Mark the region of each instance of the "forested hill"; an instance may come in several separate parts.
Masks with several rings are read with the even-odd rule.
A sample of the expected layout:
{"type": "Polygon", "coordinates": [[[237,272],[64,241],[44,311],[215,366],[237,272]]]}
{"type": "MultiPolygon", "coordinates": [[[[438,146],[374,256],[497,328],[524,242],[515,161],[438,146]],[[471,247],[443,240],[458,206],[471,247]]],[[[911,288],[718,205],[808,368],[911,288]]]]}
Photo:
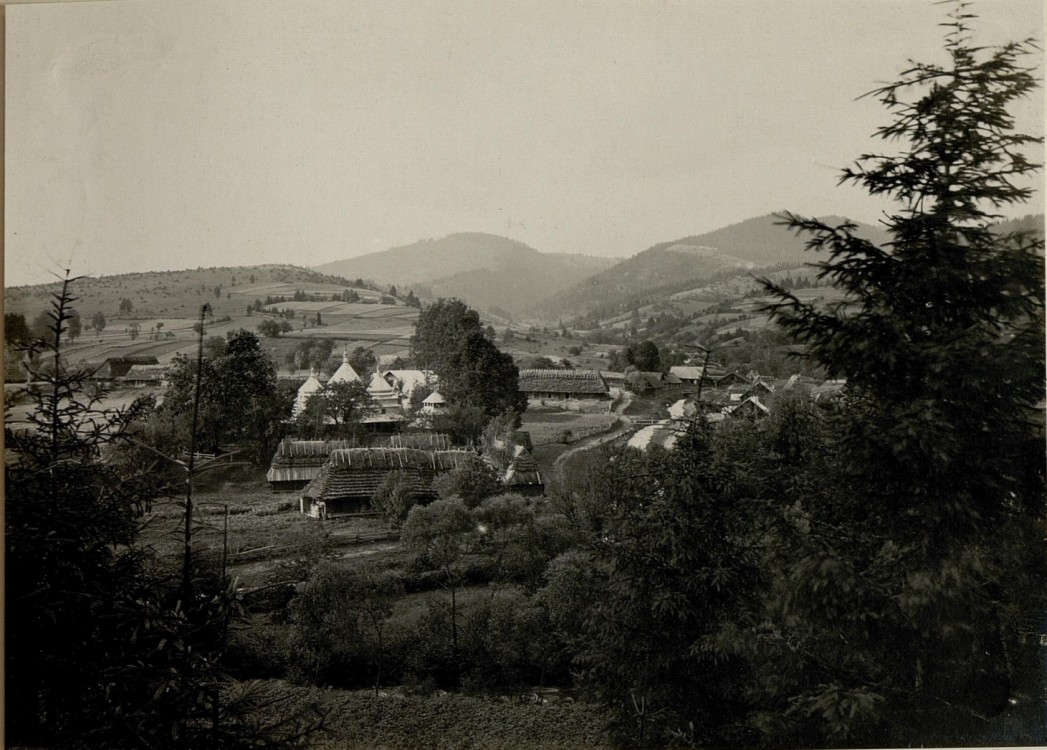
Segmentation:
{"type": "Polygon", "coordinates": [[[426,297],[459,297],[475,307],[502,312],[514,313],[546,295],[569,286],[612,265],[616,260],[583,255],[542,253],[523,243],[495,235],[480,233],[456,233],[440,239],[425,240],[379,252],[318,266],[317,270],[353,278],[371,279],[381,284],[393,284],[399,287],[413,287],[426,297]]]}
{"type": "MultiPolygon", "coordinates": [[[[779,224],[780,219],[772,213],[703,234],[657,244],[614,266],[556,294],[551,295],[530,308],[534,316],[550,319],[584,314],[594,309],[624,303],[654,294],[665,295],[696,286],[697,282],[732,273],[745,272],[751,269],[798,265],[812,260],[812,255],[804,251],[804,238],[798,237],[779,224]]],[[[858,234],[879,244],[888,238],[883,230],[869,225],[859,225],[858,234]]],[[[822,219],[835,226],[847,220],[834,216],[822,219]]]]}

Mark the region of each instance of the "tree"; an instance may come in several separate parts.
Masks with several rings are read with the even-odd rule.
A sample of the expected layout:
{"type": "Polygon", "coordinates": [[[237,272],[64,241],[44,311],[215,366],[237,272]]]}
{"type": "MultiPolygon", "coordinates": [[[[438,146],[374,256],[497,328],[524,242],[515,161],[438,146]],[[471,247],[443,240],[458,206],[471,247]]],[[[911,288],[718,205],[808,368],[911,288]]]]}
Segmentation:
{"type": "Polygon", "coordinates": [[[333,434],[344,434],[353,430],[364,418],[374,411],[375,403],[367,389],[366,384],[361,381],[329,383],[321,390],[309,398],[304,409],[298,417],[297,421],[299,428],[321,434],[327,431],[326,425],[330,425],[333,434]]]}
{"type": "Polygon", "coordinates": [[[25,344],[29,342],[31,337],[29,327],[23,314],[19,313],[5,313],[4,318],[4,337],[5,345],[10,346],[17,346],[25,344]]]}
{"type": "MultiPolygon", "coordinates": [[[[198,424],[200,445],[206,452],[218,452],[224,443],[237,443],[250,448],[253,460],[266,462],[271,456],[273,447],[282,436],[281,419],[291,410],[290,397],[277,388],[275,369],[269,357],[262,349],[256,335],[242,329],[231,334],[225,344],[225,352],[200,362],[201,403],[198,424]]],[[[163,418],[187,421],[191,415],[198,364],[183,355],[176,355],[168,371],[169,385],[161,410],[163,418]]]]}
{"type": "Polygon", "coordinates": [[[130,337],[132,341],[136,340],[138,338],[141,327],[139,323],[134,321],[128,325],[126,330],[130,337]]]}
{"type": "Polygon", "coordinates": [[[479,315],[456,298],[447,299],[441,298],[424,309],[419,315],[411,341],[411,356],[418,366],[439,373],[448,368],[449,361],[468,334],[481,331],[479,315]]]}
{"type": "Polygon", "coordinates": [[[45,310],[39,313],[34,317],[30,326],[30,335],[32,339],[37,339],[47,341],[51,331],[52,320],[49,311],[45,310]]]}
{"type": "MultiPolygon", "coordinates": [[[[276,338],[283,332],[285,332],[280,322],[278,322],[274,319],[270,318],[266,318],[257,326],[257,330],[265,337],[270,338],[276,338]]],[[[286,321],[281,321],[285,324],[286,324],[286,321]]]]}
{"type": "Polygon", "coordinates": [[[461,499],[469,509],[477,507],[482,501],[499,493],[503,489],[494,471],[482,461],[469,461],[437,477],[433,484],[440,497],[444,499],[457,498],[461,499]]]}
{"type": "Polygon", "coordinates": [[[659,371],[660,367],[660,358],[657,346],[649,340],[645,340],[632,351],[632,358],[631,363],[635,365],[640,371],[649,372],[659,371]]]}
{"type": "Polygon", "coordinates": [[[106,327],[107,323],[104,313],[99,311],[92,316],[91,321],[92,328],[99,334],[106,327]]]}
{"type": "Polygon", "coordinates": [[[60,350],[70,313],[70,285],[75,279],[66,278],[49,311],[50,333],[33,343],[33,349],[50,354],[47,368],[29,364],[31,378],[44,386],[27,392],[34,405],[27,430],[5,429],[5,442],[20,460],[5,463],[6,511],[6,600],[9,605],[6,623],[7,734],[9,741],[40,742],[69,741],[92,725],[91,711],[101,709],[105,691],[98,674],[110,666],[105,651],[113,632],[100,629],[120,591],[133,588],[138,571],[135,556],[129,552],[143,498],[133,476],[123,477],[114,464],[100,460],[104,451],[142,413],[142,402],[127,411],[104,411],[85,390],[86,372],[66,369],[60,350]]]}
{"type": "Polygon", "coordinates": [[[527,398],[518,388],[518,369],[510,355],[499,351],[480,331],[467,334],[451,357],[446,370],[438,372],[440,391],[449,402],[479,406],[488,418],[501,414],[508,410],[520,415],[527,409],[527,398]]]}
{"type": "Polygon", "coordinates": [[[510,355],[503,353],[486,337],[477,313],[458,299],[440,299],[425,309],[419,316],[412,342],[412,357],[417,364],[434,370],[439,380],[440,393],[451,403],[451,413],[459,415],[459,421],[469,437],[475,439],[482,429],[484,418],[473,424],[477,410],[488,419],[509,409],[520,415],[526,408],[526,398],[518,389],[518,370],[510,355]]]}
{"type": "Polygon", "coordinates": [[[451,615],[451,654],[452,664],[455,669],[459,669],[459,640],[457,592],[461,582],[463,560],[470,545],[474,522],[468,510],[459,498],[447,500],[438,500],[428,505],[415,505],[410,511],[402,533],[401,540],[406,549],[425,559],[444,574],[444,584],[450,592],[451,615]]]}
{"type": "Polygon", "coordinates": [[[356,372],[362,376],[376,368],[377,364],[377,358],[373,351],[358,345],[349,355],[349,362],[356,372]]]}
{"type": "Polygon", "coordinates": [[[1027,200],[1032,192],[1020,182],[1039,168],[1023,152],[1039,139],[1015,132],[1009,106],[1034,91],[1037,81],[1021,61],[1036,50],[1030,41],[993,48],[974,47],[968,39],[969,12],[959,3],[950,14],[946,65],[915,63],[898,80],[873,92],[895,117],[877,136],[901,144],[898,155],[863,155],[841,180],[896,201],[897,209],[884,220],[892,242],[881,248],[855,235],[854,224],[834,225],[786,214],[788,227],[810,236],[806,246],[829,254],[816,264],[819,280],[829,280],[847,294],[846,304],[823,310],[766,281],[779,300],[771,309],[776,319],[830,375],[847,379],[846,405],[838,421],[837,477],[831,494],[815,505],[805,505],[811,530],[784,578],[782,606],[793,625],[787,634],[811,654],[798,690],[778,703],[820,730],[830,742],[954,742],[1004,706],[1017,688],[1022,663],[1035,659],[1006,623],[1030,606],[1042,609],[1045,586],[1042,532],[1044,484],[1042,431],[1029,420],[1043,387],[1043,240],[1023,232],[1000,235],[992,226],[1000,208],[1027,200]]]}
{"type": "Polygon", "coordinates": [[[126,298],[122,298],[119,304],[119,309],[122,314],[127,314],[133,312],[134,307],[132,301],[128,298],[124,297],[126,298]]]}
{"type": "Polygon", "coordinates": [[[585,505],[601,510],[583,529],[582,545],[595,591],[577,592],[577,615],[558,614],[555,619],[581,629],[566,636],[575,646],[575,661],[588,686],[610,711],[622,740],[629,745],[665,747],[675,736],[688,746],[752,744],[753,736],[744,730],[749,707],[744,690],[745,662],[734,649],[752,622],[761,580],[753,504],[738,489],[741,485],[735,468],[718,460],[708,423],[696,420],[671,452],[654,447],[645,453],[627,449],[608,454],[590,478],[585,505]]]}
{"type": "Polygon", "coordinates": [[[82,320],[79,312],[71,309],[69,318],[67,322],[67,335],[71,342],[73,341],[81,336],[82,332],[82,320]]]}
{"type": "Polygon", "coordinates": [[[381,511],[388,524],[397,527],[401,527],[415,504],[417,497],[414,479],[410,473],[403,471],[392,471],[387,474],[375,492],[373,503],[376,508],[381,511]]]}
{"type": "Polygon", "coordinates": [[[556,369],[556,365],[548,356],[536,356],[521,361],[520,365],[520,369],[556,369]]]}
{"type": "Polygon", "coordinates": [[[27,393],[34,404],[28,428],[5,432],[7,447],[19,460],[5,463],[6,509],[5,600],[11,604],[6,620],[5,679],[8,686],[5,733],[9,742],[56,747],[150,747],[168,749],[198,747],[291,747],[303,736],[297,718],[286,714],[275,722],[258,721],[257,708],[263,704],[272,713],[283,701],[273,691],[262,697],[250,686],[231,685],[217,668],[230,619],[238,607],[233,587],[202,585],[194,560],[184,558],[199,595],[171,586],[166,570],[153,568],[145,551],[137,547],[138,519],[152,498],[163,491],[153,451],[127,453],[127,446],[150,402],[140,399],[123,411],[98,408],[105,391],[88,389],[85,372],[67,368],[60,353],[69,313],[71,279],[67,276],[50,312],[51,335],[33,345],[47,351],[49,366],[32,374],[43,386],[27,393]]]}

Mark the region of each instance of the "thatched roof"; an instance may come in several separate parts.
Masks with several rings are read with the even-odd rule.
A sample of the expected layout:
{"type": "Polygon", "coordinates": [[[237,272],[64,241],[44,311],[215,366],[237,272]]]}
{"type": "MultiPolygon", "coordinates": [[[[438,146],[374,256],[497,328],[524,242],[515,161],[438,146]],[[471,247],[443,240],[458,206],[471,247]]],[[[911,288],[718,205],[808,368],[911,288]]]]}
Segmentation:
{"type": "Polygon", "coordinates": [[[271,483],[300,482],[313,480],[332,451],[351,447],[350,441],[336,440],[329,441],[321,440],[302,440],[284,439],[278,446],[271,461],[271,466],[267,473],[267,481],[271,483]]]}
{"type": "Polygon", "coordinates": [[[137,380],[153,380],[157,381],[162,380],[167,369],[167,366],[156,364],[137,364],[130,367],[130,368],[123,377],[124,380],[132,381],[137,380]]]}
{"type": "Polygon", "coordinates": [[[405,432],[389,435],[380,445],[395,448],[412,448],[437,451],[454,449],[450,435],[444,433],[423,431],[425,432],[405,432]]]}
{"type": "Polygon", "coordinates": [[[401,471],[411,479],[415,493],[421,499],[437,497],[431,483],[436,475],[479,459],[475,452],[468,450],[429,451],[411,448],[352,448],[333,451],[317,475],[303,490],[302,496],[317,501],[327,502],[342,500],[370,501],[388,474],[394,471],[401,471]]]}
{"type": "Polygon", "coordinates": [[[92,375],[94,378],[113,379],[125,376],[130,369],[137,365],[158,365],[159,361],[156,356],[142,355],[110,357],[95,367],[90,365],[88,370],[93,371],[92,375]]]}
{"type": "Polygon", "coordinates": [[[526,393],[560,393],[583,396],[588,395],[605,395],[608,390],[607,384],[598,372],[590,370],[528,369],[519,371],[519,391],[526,393]]]}

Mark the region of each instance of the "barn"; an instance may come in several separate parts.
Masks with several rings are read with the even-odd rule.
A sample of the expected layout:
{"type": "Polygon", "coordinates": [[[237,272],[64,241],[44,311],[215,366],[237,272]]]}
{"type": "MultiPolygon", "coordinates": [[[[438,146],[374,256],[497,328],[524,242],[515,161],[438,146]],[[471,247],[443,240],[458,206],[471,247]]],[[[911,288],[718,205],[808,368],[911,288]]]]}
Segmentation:
{"type": "Polygon", "coordinates": [[[287,438],[279,444],[273,456],[267,475],[267,480],[273,492],[301,490],[316,476],[332,451],[351,447],[351,442],[340,440],[298,440],[287,438]]]}
{"type": "Polygon", "coordinates": [[[387,476],[394,472],[402,472],[410,478],[417,502],[427,502],[437,499],[437,494],[433,488],[433,481],[439,474],[480,459],[473,450],[431,450],[385,447],[381,448],[350,448],[333,450],[316,475],[302,491],[300,503],[301,512],[310,516],[326,518],[374,512],[372,500],[387,476]]]}
{"type": "Polygon", "coordinates": [[[525,369],[519,372],[519,390],[531,400],[567,400],[576,399],[611,400],[607,384],[599,372],[591,370],[525,369]]]}

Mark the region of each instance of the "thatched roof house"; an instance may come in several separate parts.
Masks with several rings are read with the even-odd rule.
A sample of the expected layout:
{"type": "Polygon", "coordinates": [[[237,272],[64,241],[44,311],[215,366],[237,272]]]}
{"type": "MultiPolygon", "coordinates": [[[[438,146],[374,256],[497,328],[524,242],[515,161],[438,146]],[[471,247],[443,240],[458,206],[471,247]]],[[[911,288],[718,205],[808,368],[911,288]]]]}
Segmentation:
{"type": "Polygon", "coordinates": [[[372,500],[385,479],[391,472],[402,472],[410,479],[417,502],[428,502],[438,498],[432,484],[436,476],[468,463],[481,460],[472,450],[426,450],[410,448],[350,448],[333,451],[315,477],[304,489],[301,496],[301,512],[318,517],[329,517],[372,512],[372,500]]]}
{"type": "Polygon", "coordinates": [[[528,369],[519,371],[519,389],[530,399],[597,399],[606,400],[610,398],[607,384],[599,372],[590,370],[528,369]]]}
{"type": "Polygon", "coordinates": [[[167,367],[159,364],[137,364],[130,367],[120,380],[124,384],[135,387],[140,387],[157,386],[162,385],[166,374],[167,367]]]}
{"type": "Polygon", "coordinates": [[[315,478],[332,451],[351,447],[351,442],[340,440],[296,440],[289,438],[279,443],[266,476],[272,491],[290,491],[302,489],[315,478]]]}
{"type": "Polygon", "coordinates": [[[99,380],[112,380],[125,377],[132,367],[139,365],[159,365],[158,357],[145,355],[132,355],[134,356],[112,357],[108,358],[94,369],[90,377],[99,380]]]}

